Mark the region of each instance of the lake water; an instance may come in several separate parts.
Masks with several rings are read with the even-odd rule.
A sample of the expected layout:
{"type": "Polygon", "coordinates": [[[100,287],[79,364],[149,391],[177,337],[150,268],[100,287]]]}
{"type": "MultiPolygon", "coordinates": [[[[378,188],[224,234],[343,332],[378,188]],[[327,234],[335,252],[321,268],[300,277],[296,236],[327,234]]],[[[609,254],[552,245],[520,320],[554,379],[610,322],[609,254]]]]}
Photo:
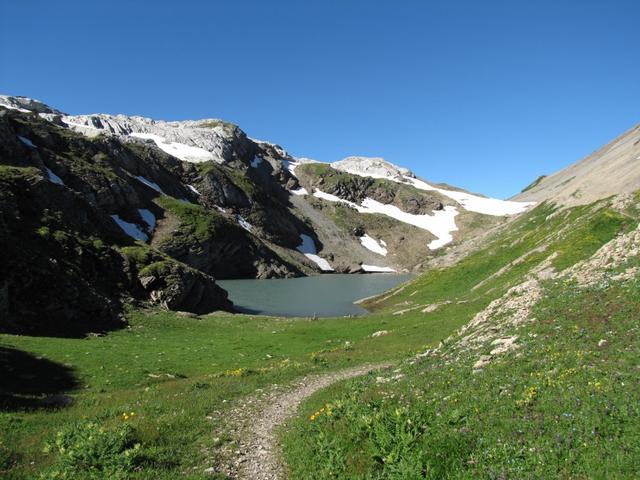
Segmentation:
{"type": "Polygon", "coordinates": [[[280,316],[324,317],[366,314],[367,310],[353,303],[357,300],[384,292],[411,278],[411,275],[379,274],[350,275],[342,274],[325,274],[315,276],[285,279],[247,280],[221,280],[216,282],[229,293],[229,297],[234,303],[237,309],[246,313],[280,316]]]}

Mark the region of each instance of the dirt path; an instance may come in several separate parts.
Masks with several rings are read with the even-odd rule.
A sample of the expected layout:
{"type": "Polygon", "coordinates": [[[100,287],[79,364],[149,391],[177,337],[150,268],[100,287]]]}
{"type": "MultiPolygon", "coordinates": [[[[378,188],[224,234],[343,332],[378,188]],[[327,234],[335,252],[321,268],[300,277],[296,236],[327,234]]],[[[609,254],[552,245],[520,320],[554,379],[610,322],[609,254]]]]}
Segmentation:
{"type": "Polygon", "coordinates": [[[305,377],[290,385],[278,386],[267,392],[263,392],[244,400],[244,402],[230,411],[222,413],[227,435],[231,435],[234,439],[218,452],[225,461],[220,472],[234,479],[267,480],[285,479],[285,472],[280,459],[280,450],[275,430],[294,416],[300,404],[314,393],[339,381],[356,377],[390,366],[388,364],[361,366],[325,374],[305,377]]]}

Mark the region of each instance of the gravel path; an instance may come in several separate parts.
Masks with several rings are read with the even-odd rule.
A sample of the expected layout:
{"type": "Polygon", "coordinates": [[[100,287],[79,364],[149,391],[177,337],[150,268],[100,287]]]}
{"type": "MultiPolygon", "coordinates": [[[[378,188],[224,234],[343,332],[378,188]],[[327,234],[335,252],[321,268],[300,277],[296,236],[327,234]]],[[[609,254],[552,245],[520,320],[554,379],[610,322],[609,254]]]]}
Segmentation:
{"type": "Polygon", "coordinates": [[[366,374],[372,371],[388,367],[390,364],[378,364],[361,366],[321,375],[309,376],[285,386],[276,386],[268,392],[261,392],[247,399],[241,404],[229,411],[221,412],[222,420],[226,427],[226,434],[232,436],[234,441],[227,443],[218,452],[224,461],[222,469],[217,471],[235,479],[266,480],[284,479],[286,475],[280,457],[280,450],[275,430],[294,416],[301,402],[316,392],[337,382],[366,374]]]}

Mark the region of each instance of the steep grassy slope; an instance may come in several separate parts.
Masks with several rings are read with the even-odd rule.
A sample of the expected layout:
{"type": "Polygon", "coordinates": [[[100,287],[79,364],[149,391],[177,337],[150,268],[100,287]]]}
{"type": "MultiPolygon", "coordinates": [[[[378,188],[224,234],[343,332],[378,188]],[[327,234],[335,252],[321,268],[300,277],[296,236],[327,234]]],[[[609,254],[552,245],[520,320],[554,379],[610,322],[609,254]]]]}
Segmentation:
{"type": "Polygon", "coordinates": [[[384,311],[403,311],[406,319],[422,317],[426,326],[435,313],[454,319],[461,304],[478,313],[465,328],[440,343],[438,347],[422,351],[389,376],[359,381],[321,394],[309,401],[294,428],[285,435],[287,456],[293,478],[577,478],[635,478],[640,451],[637,446],[640,433],[639,385],[637,381],[639,291],[636,276],[638,259],[637,210],[633,200],[623,211],[611,209],[608,201],[569,210],[558,210],[544,204],[514,222],[484,249],[470,255],[454,267],[431,272],[391,294],[368,303],[384,311]],[[621,234],[627,233],[633,241],[615,243],[621,234]],[[598,248],[615,237],[614,247],[598,248]]]}
{"type": "Polygon", "coordinates": [[[637,478],[640,453],[640,386],[637,379],[637,360],[640,350],[638,318],[640,314],[639,283],[635,281],[583,290],[561,285],[547,285],[548,296],[532,311],[537,321],[517,330],[521,347],[503,356],[480,371],[472,369],[478,357],[470,352],[449,357],[447,345],[414,365],[406,366],[390,377],[354,382],[346,388],[323,393],[307,403],[293,430],[285,436],[292,478],[391,478],[395,479],[488,478],[637,478]],[[323,406],[323,413],[310,417],[323,406]]]}

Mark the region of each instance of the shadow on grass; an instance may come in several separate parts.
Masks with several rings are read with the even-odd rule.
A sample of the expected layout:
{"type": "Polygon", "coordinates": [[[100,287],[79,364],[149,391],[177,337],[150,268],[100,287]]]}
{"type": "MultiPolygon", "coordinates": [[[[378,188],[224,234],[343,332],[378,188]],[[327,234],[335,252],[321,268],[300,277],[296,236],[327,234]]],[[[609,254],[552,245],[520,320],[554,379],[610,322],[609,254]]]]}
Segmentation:
{"type": "Polygon", "coordinates": [[[0,346],[0,411],[44,409],[51,409],[65,407],[72,403],[71,398],[62,394],[79,386],[71,368],[11,347],[0,346]]]}

